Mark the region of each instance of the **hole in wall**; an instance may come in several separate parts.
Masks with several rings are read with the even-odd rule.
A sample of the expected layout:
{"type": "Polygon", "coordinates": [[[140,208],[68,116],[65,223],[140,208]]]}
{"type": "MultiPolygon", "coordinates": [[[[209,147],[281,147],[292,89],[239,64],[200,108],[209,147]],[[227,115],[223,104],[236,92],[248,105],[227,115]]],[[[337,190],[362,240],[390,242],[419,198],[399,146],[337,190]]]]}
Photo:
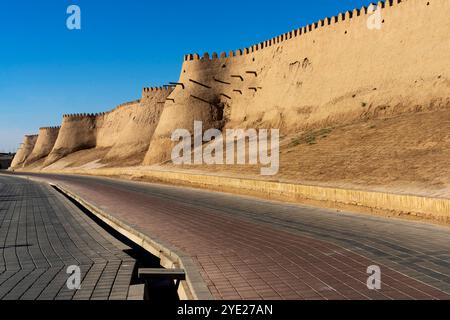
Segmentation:
{"type": "Polygon", "coordinates": [[[224,64],[223,63],[222,68],[226,68],[226,64],[224,64]]]}
{"type": "Polygon", "coordinates": [[[306,59],[305,57],[302,63],[302,68],[305,70],[309,68],[311,64],[310,60],[306,57],[306,59]]]}
{"type": "Polygon", "coordinates": [[[346,29],[344,33],[347,34],[348,32],[346,29]]]}
{"type": "Polygon", "coordinates": [[[429,6],[430,4],[430,2],[426,2],[428,3],[425,5],[429,6]]]}
{"type": "MultiPolygon", "coordinates": [[[[224,118],[226,118],[225,111],[227,104],[223,102],[218,98],[217,97],[211,105],[210,103],[210,111],[212,118],[213,122],[214,121],[224,122],[222,121],[227,119],[224,118]]],[[[220,128],[217,128],[221,130],[223,126],[223,122],[220,126],[220,128]]]]}

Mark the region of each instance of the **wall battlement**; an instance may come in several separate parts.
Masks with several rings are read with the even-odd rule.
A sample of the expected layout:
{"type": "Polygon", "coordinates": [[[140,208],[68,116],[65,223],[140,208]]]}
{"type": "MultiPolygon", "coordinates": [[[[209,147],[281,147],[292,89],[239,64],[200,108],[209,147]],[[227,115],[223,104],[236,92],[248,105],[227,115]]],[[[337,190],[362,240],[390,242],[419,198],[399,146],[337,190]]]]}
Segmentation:
{"type": "Polygon", "coordinates": [[[164,96],[168,96],[173,90],[176,85],[172,84],[171,85],[167,85],[158,87],[144,87],[142,90],[142,100],[144,100],[160,95],[164,96]]]}
{"type": "Polygon", "coordinates": [[[54,126],[50,127],[40,127],[39,130],[48,130],[46,131],[58,130],[62,127],[59,126],[54,126]]]}
{"type": "Polygon", "coordinates": [[[139,99],[137,99],[135,100],[123,103],[119,105],[113,109],[109,111],[100,113],[99,115],[104,115],[115,111],[132,105],[138,104],[142,101],[139,99]]]}
{"type": "Polygon", "coordinates": [[[155,87],[147,87],[143,88],[143,92],[154,92],[163,91],[167,91],[171,90],[172,85],[165,85],[167,86],[155,87]]]}
{"type": "MultiPolygon", "coordinates": [[[[347,11],[334,16],[325,18],[316,22],[310,24],[274,37],[270,39],[243,49],[239,49],[228,52],[230,53],[222,52],[219,56],[215,51],[211,54],[205,52],[202,57],[196,53],[184,55],[184,62],[203,60],[215,60],[236,57],[251,54],[264,49],[283,42],[289,40],[301,37],[301,36],[314,31],[323,27],[326,27],[346,21],[352,21],[354,18],[367,15],[373,13],[369,11],[370,3],[369,6],[364,6],[360,9],[355,8],[351,11],[347,11]]],[[[372,3],[373,6],[382,10],[401,4],[409,0],[388,0],[384,1],[380,1],[377,3],[372,3]]],[[[429,3],[427,0],[423,3],[429,3]]]]}
{"type": "Polygon", "coordinates": [[[142,101],[140,99],[132,101],[123,103],[119,105],[113,109],[109,111],[103,112],[98,113],[94,114],[94,117],[104,117],[115,112],[127,107],[138,104],[142,101]]]}
{"type": "Polygon", "coordinates": [[[96,113],[89,113],[69,114],[65,114],[63,115],[63,119],[69,119],[78,120],[84,118],[94,118],[107,115],[122,108],[130,106],[135,104],[139,104],[141,99],[137,99],[132,101],[123,103],[119,105],[113,109],[109,111],[96,113]]]}
{"type": "Polygon", "coordinates": [[[73,119],[90,118],[94,118],[101,114],[92,114],[83,113],[79,114],[65,114],[64,113],[63,118],[68,119],[73,119]]]}

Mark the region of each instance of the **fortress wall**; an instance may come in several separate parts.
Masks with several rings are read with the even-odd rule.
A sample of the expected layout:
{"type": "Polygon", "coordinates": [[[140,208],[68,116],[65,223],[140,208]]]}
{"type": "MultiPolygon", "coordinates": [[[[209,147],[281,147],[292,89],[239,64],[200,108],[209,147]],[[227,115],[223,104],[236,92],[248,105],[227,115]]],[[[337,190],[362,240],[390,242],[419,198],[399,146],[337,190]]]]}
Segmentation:
{"type": "Polygon", "coordinates": [[[154,135],[144,165],[169,159],[172,145],[169,137],[176,128],[186,128],[192,132],[194,120],[204,121],[204,130],[213,127],[220,128],[224,125],[228,127],[280,128],[282,133],[351,122],[356,120],[393,115],[399,113],[450,107],[450,38],[447,33],[450,28],[450,1],[444,0],[396,0],[378,4],[384,21],[381,30],[367,28],[368,13],[365,7],[325,19],[244,49],[226,53],[200,56],[196,54],[186,55],[182,68],[179,83],[169,97],[154,135]]]}
{"type": "Polygon", "coordinates": [[[16,152],[16,153],[11,162],[10,167],[11,168],[13,169],[16,168],[19,161],[18,159],[21,158],[21,155],[20,155],[22,152],[23,143],[22,142],[16,152]]]}
{"type": "Polygon", "coordinates": [[[50,165],[69,154],[80,150],[92,148],[96,146],[96,120],[98,115],[94,114],[76,114],[74,115],[64,115],[61,127],[56,141],[52,150],[44,162],[44,166],[50,165]]]}
{"type": "Polygon", "coordinates": [[[32,151],[36,143],[38,136],[36,135],[26,135],[23,142],[21,146],[17,152],[11,164],[11,168],[15,169],[23,167],[24,163],[25,162],[32,151]]]}
{"type": "Polygon", "coordinates": [[[192,61],[183,63],[182,70],[178,83],[166,102],[158,125],[153,136],[144,164],[149,164],[162,161],[170,156],[172,143],[170,139],[173,130],[178,128],[187,129],[193,132],[193,124],[194,120],[203,120],[203,129],[218,128],[222,128],[225,122],[223,112],[225,105],[229,103],[228,99],[224,95],[233,96],[231,81],[237,81],[230,77],[236,68],[231,65],[231,58],[209,60],[208,55],[200,60],[192,61]],[[231,84],[221,83],[222,80],[231,84]]]}
{"type": "Polygon", "coordinates": [[[132,102],[126,103],[119,106],[113,110],[109,112],[98,115],[96,122],[97,129],[96,138],[96,147],[101,148],[109,148],[113,146],[116,142],[120,134],[125,127],[128,122],[132,119],[137,110],[140,106],[140,101],[138,100],[132,102]]]}
{"type": "Polygon", "coordinates": [[[45,128],[40,128],[38,137],[35,145],[32,152],[26,160],[24,165],[27,166],[35,162],[48,156],[52,150],[58,136],[59,131],[60,127],[43,127],[45,128]]]}
{"type": "Polygon", "coordinates": [[[82,150],[96,148],[109,148],[113,146],[119,134],[131,117],[133,113],[139,107],[140,99],[122,104],[110,111],[96,114],[82,114],[64,115],[62,124],[52,150],[44,162],[44,167],[50,165],[64,157],[72,153],[82,150]]]}
{"type": "Polygon", "coordinates": [[[165,103],[168,96],[171,92],[173,88],[166,87],[162,88],[143,88],[142,97],[140,101],[140,105],[135,108],[133,113],[117,136],[114,145],[105,158],[107,161],[128,158],[132,158],[136,160],[136,165],[141,163],[149,146],[152,136],[157,125],[165,103]]]}

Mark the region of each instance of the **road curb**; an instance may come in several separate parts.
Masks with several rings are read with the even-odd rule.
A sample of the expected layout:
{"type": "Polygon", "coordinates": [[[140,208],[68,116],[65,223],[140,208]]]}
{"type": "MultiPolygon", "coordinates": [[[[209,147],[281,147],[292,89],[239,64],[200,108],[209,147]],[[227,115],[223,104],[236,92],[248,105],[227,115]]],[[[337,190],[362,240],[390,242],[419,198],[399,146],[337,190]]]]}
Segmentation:
{"type": "Polygon", "coordinates": [[[148,169],[144,170],[131,168],[102,168],[98,169],[82,170],[78,169],[70,170],[46,170],[41,173],[76,174],[113,177],[122,176],[127,176],[133,179],[143,179],[148,181],[195,187],[211,190],[245,194],[274,200],[291,201],[301,203],[307,201],[326,203],[332,208],[340,205],[349,206],[364,211],[378,210],[390,213],[395,216],[400,215],[434,221],[445,224],[450,224],[450,199],[442,198],[434,198],[414,195],[389,193],[381,192],[305,185],[275,181],[241,178],[213,175],[148,169]]]}
{"type": "Polygon", "coordinates": [[[66,195],[75,200],[88,209],[98,218],[118,232],[146,250],[156,257],[160,258],[161,264],[164,268],[181,268],[185,270],[186,274],[186,281],[181,281],[178,292],[181,300],[213,300],[213,297],[203,280],[196,266],[191,258],[159,240],[148,236],[138,231],[122,221],[100,209],[72,192],[60,184],[48,183],[57,188],[66,195]]]}

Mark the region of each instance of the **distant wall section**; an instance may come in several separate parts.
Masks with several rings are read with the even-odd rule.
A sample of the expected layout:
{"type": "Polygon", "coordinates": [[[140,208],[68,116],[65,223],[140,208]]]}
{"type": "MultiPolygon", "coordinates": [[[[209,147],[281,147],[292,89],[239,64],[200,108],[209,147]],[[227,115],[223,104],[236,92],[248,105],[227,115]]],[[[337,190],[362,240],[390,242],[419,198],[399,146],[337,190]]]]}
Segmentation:
{"type": "Polygon", "coordinates": [[[26,135],[21,146],[17,152],[11,164],[11,168],[14,169],[23,167],[24,163],[27,159],[28,157],[31,153],[34,147],[38,137],[38,135],[26,135]]]}
{"type": "Polygon", "coordinates": [[[52,150],[54,146],[57,139],[60,127],[44,127],[40,128],[37,140],[35,145],[31,153],[24,163],[25,167],[31,164],[48,156],[52,150]]]}
{"type": "Polygon", "coordinates": [[[64,115],[61,127],[56,141],[52,150],[44,162],[44,166],[47,166],[72,153],[80,150],[92,148],[96,146],[96,130],[97,128],[96,123],[97,115],[93,114],[75,114],[73,115],[64,115]]]}

